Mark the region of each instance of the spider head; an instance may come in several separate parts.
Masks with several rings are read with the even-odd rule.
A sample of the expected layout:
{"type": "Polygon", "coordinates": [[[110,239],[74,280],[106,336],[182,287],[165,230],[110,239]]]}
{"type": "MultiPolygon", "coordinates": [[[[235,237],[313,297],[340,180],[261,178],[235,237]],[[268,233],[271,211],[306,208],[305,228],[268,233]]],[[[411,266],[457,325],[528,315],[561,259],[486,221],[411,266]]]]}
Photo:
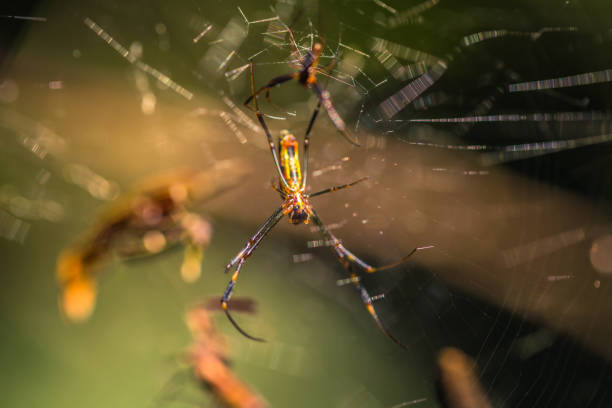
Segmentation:
{"type": "Polygon", "coordinates": [[[289,222],[294,225],[303,224],[301,223],[307,224],[309,219],[310,204],[309,204],[308,200],[304,198],[300,192],[293,194],[285,201],[284,206],[285,210],[284,212],[288,217],[289,222]]]}
{"type": "Polygon", "coordinates": [[[309,217],[308,213],[303,205],[294,205],[288,215],[289,220],[292,224],[297,225],[303,223],[308,223],[308,219],[309,217]]]}

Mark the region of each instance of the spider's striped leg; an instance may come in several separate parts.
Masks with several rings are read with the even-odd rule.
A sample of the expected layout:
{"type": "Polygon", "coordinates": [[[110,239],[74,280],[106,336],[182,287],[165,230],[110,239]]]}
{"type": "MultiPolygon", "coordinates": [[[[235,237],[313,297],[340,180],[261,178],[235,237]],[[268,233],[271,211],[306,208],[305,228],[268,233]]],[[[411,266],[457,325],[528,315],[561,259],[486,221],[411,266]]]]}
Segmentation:
{"type": "Polygon", "coordinates": [[[243,330],[232,317],[229,311],[229,302],[236,285],[240,271],[246,260],[259,245],[264,238],[283,216],[283,208],[282,206],[273,213],[253,236],[244,247],[225,268],[227,273],[231,268],[237,264],[236,270],[226,288],[221,300],[221,307],[230,321],[241,334],[250,339],[258,341],[263,341],[265,340],[250,335],[243,330]]]}
{"type": "Polygon", "coordinates": [[[239,263],[221,299],[221,307],[224,311],[229,320],[232,324],[241,334],[250,339],[255,341],[264,342],[265,340],[261,338],[255,337],[251,335],[244,331],[232,317],[229,311],[229,302],[236,284],[239,274],[240,270],[245,262],[245,258],[242,258],[239,263]]]}
{"type": "Polygon", "coordinates": [[[269,231],[276,225],[283,215],[283,207],[281,206],[269,217],[249,240],[242,250],[239,252],[225,268],[226,273],[233,267],[243,258],[247,258],[254,250],[269,231]]]}
{"type": "MultiPolygon", "coordinates": [[[[274,160],[280,180],[287,189],[291,189],[283,176],[280,166],[278,155],[275,146],[274,141],[270,132],[259,109],[257,99],[257,94],[254,90],[254,77],[252,60],[249,60],[250,68],[250,77],[252,96],[254,102],[255,112],[258,119],[266,135],[268,142],[269,148],[274,160]]],[[[246,105],[251,99],[250,97],[245,104],[246,105]]]]}
{"type": "MultiPolygon", "coordinates": [[[[292,79],[298,79],[298,73],[289,73],[291,74],[286,74],[272,79],[265,85],[260,88],[255,92],[253,87],[252,94],[247,99],[243,104],[251,109],[250,102],[254,100],[257,96],[265,90],[266,92],[266,99],[271,102],[269,94],[270,94],[270,89],[292,79]]],[[[252,66],[252,60],[250,60],[251,68],[252,66]]]]}
{"type": "Polygon", "coordinates": [[[321,107],[321,101],[319,101],[315,109],[311,118],[305,135],[303,144],[304,148],[303,155],[304,153],[303,164],[303,176],[301,189],[305,191],[308,172],[309,145],[310,143],[310,134],[321,107]]]}
{"type": "Polygon", "coordinates": [[[324,239],[332,244],[332,250],[349,275],[349,280],[353,283],[360,294],[360,296],[367,310],[374,320],[379,328],[387,337],[400,346],[407,349],[408,347],[393,336],[383,324],[376,312],[370,296],[364,287],[359,283],[359,278],[354,272],[352,268],[353,263],[363,267],[371,267],[360,260],[342,246],[338,239],[330,232],[320,219],[314,210],[311,209],[311,217],[318,228],[319,232],[323,235],[324,239]]]}
{"type": "MultiPolygon", "coordinates": [[[[421,247],[413,248],[409,254],[403,257],[397,261],[389,264],[378,267],[374,267],[366,263],[357,257],[345,248],[342,246],[342,250],[347,256],[350,259],[355,263],[362,267],[366,272],[371,273],[377,272],[393,268],[400,265],[408,260],[415,253],[419,251],[429,249],[435,247],[432,245],[421,247]]],[[[360,281],[362,279],[358,276],[349,278],[336,281],[339,286],[360,281]]]]}
{"type": "Polygon", "coordinates": [[[348,250],[340,244],[341,250],[346,256],[349,261],[354,263],[358,265],[363,268],[366,272],[371,273],[378,272],[384,270],[390,269],[394,267],[398,266],[407,261],[413,254],[419,250],[425,249],[431,247],[413,248],[409,254],[403,257],[397,261],[392,263],[377,267],[372,266],[363,261],[348,250]]]}
{"type": "Polygon", "coordinates": [[[346,188],[350,187],[354,185],[363,181],[367,180],[369,177],[367,177],[367,176],[352,182],[342,185],[331,187],[308,195],[306,196],[310,198],[328,193],[337,191],[346,188]]]}
{"type": "Polygon", "coordinates": [[[346,127],[346,124],[337,112],[332,103],[329,92],[327,90],[323,89],[315,82],[311,84],[312,88],[317,95],[323,106],[337,129],[348,142],[356,146],[361,146],[358,142],[352,138],[346,127]]]}

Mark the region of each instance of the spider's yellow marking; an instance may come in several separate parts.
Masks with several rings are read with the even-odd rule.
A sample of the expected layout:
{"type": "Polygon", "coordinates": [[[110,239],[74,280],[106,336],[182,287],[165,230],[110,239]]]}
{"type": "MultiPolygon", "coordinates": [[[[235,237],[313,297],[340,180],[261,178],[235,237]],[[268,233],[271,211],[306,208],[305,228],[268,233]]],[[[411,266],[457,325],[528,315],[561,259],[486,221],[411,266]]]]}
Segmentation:
{"type": "Polygon", "coordinates": [[[280,165],[283,173],[282,176],[293,191],[288,191],[284,185],[280,185],[284,193],[289,194],[300,189],[302,180],[301,168],[299,160],[298,149],[298,142],[294,135],[283,129],[281,136],[279,145],[280,151],[280,165]]]}

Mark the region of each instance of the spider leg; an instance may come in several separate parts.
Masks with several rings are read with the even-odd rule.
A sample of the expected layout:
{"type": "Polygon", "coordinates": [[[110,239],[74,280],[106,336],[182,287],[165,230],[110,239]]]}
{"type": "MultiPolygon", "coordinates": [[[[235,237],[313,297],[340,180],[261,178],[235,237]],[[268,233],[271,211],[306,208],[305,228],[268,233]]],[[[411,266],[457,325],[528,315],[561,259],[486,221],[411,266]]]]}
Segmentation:
{"type": "MultiPolygon", "coordinates": [[[[291,190],[287,182],[283,176],[280,166],[278,156],[273,139],[260,111],[259,110],[256,93],[254,91],[254,80],[253,65],[252,60],[249,60],[250,68],[250,75],[252,96],[253,98],[255,110],[256,115],[263,129],[266,134],[270,150],[274,160],[277,170],[279,176],[281,181],[287,189],[291,190]]],[[[250,98],[245,104],[249,102],[250,98]]]]}
{"type": "Polygon", "coordinates": [[[368,179],[369,177],[368,178],[367,176],[347,184],[336,186],[331,187],[311,194],[307,195],[308,198],[310,198],[328,193],[337,191],[342,189],[347,188],[359,183],[368,179]]]}
{"type": "Polygon", "coordinates": [[[360,293],[361,298],[365,306],[369,313],[372,317],[377,325],[380,331],[396,344],[405,349],[408,349],[408,346],[404,344],[392,335],[388,330],[382,323],[376,312],[372,302],[372,298],[361,284],[355,284],[360,293]]]}
{"type": "Polygon", "coordinates": [[[400,265],[405,262],[417,251],[426,248],[413,248],[408,255],[403,257],[397,261],[389,264],[378,267],[374,267],[366,263],[357,257],[348,250],[346,248],[342,247],[350,261],[355,263],[362,267],[366,272],[371,273],[377,272],[393,268],[400,265]]]}
{"type": "MultiPolygon", "coordinates": [[[[244,105],[252,109],[249,103],[256,98],[261,92],[266,91],[266,98],[271,104],[270,95],[270,89],[292,79],[298,79],[298,73],[290,73],[292,74],[287,74],[271,79],[267,84],[255,91],[252,88],[252,93],[249,97],[244,103],[244,105]]],[[[251,66],[252,68],[252,62],[250,59],[251,66]]]]}
{"type": "Polygon", "coordinates": [[[233,267],[243,258],[247,258],[256,248],[265,236],[278,222],[282,218],[284,206],[281,206],[269,217],[249,240],[242,250],[239,252],[225,268],[226,274],[233,267]]]}
{"type": "Polygon", "coordinates": [[[268,103],[277,110],[279,111],[283,109],[278,105],[274,103],[270,97],[270,88],[267,88],[266,90],[265,97],[268,103]]]}
{"type": "Polygon", "coordinates": [[[361,146],[358,142],[353,139],[346,128],[346,124],[337,112],[334,107],[331,101],[330,95],[328,91],[323,89],[315,82],[311,84],[312,88],[317,95],[319,99],[335,126],[345,139],[350,143],[356,146],[361,146]]]}
{"type": "Polygon", "coordinates": [[[229,311],[229,301],[238,278],[240,270],[245,261],[245,258],[242,258],[239,263],[237,268],[232,277],[227,287],[221,300],[221,307],[225,313],[232,325],[244,336],[250,339],[255,341],[264,342],[265,340],[261,338],[255,337],[249,334],[241,328],[239,324],[233,318],[229,311]]]}
{"type": "MultiPolygon", "coordinates": [[[[293,32],[290,27],[285,24],[281,22],[286,28],[289,36],[289,44],[292,50],[292,53],[294,53],[298,56],[299,56],[300,61],[303,57],[297,45],[293,32]]],[[[299,13],[294,19],[294,21],[290,24],[292,25],[298,20],[301,15],[303,11],[303,10],[299,12],[299,13]]]]}
{"type": "MultiPolygon", "coordinates": [[[[430,249],[434,247],[432,244],[428,246],[413,248],[411,252],[407,255],[395,262],[383,266],[377,267],[373,267],[364,262],[358,258],[353,254],[345,248],[344,249],[354,260],[354,262],[361,266],[366,272],[371,273],[377,272],[393,268],[405,262],[415,253],[422,250],[430,249]]],[[[342,286],[351,283],[357,282],[362,279],[358,276],[352,277],[346,279],[342,279],[337,281],[338,286],[342,286]]]]}
{"type": "Polygon", "coordinates": [[[221,306],[232,325],[243,335],[251,340],[260,341],[265,340],[250,335],[241,328],[231,315],[229,311],[229,303],[238,279],[240,271],[246,260],[259,245],[263,239],[278,222],[283,216],[283,208],[281,205],[266,221],[247,243],[245,246],[226,267],[224,271],[228,272],[231,268],[237,264],[236,270],[227,286],[221,299],[221,306]]]}
{"type": "Polygon", "coordinates": [[[304,141],[304,145],[303,174],[302,187],[301,185],[302,190],[305,190],[308,172],[308,160],[309,154],[310,134],[321,107],[321,102],[319,101],[314,111],[309,123],[305,136],[304,141]]]}
{"type": "Polygon", "coordinates": [[[284,197],[284,193],[282,191],[275,183],[275,179],[273,177],[270,181],[270,187],[276,191],[281,194],[282,197],[284,197]]]}
{"type": "Polygon", "coordinates": [[[406,349],[409,348],[393,336],[383,324],[376,312],[370,296],[366,290],[359,282],[359,278],[352,269],[352,264],[354,263],[366,269],[372,267],[366,264],[345,248],[339,241],[327,228],[320,219],[314,210],[311,209],[311,216],[319,231],[324,238],[333,245],[332,250],[349,275],[349,280],[353,283],[360,294],[360,296],[368,312],[374,320],[380,330],[384,334],[395,343],[406,349]]]}

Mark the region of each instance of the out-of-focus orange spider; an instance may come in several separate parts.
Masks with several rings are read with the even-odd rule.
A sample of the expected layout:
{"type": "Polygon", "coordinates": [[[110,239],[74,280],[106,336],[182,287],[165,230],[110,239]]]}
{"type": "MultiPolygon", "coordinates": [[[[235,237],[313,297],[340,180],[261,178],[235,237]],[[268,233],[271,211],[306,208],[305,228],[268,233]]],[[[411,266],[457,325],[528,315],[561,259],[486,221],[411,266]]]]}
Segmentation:
{"type": "Polygon", "coordinates": [[[97,284],[100,264],[115,252],[122,260],[157,253],[168,247],[181,242],[185,244],[185,255],[180,274],[186,282],[193,282],[199,278],[204,250],[209,244],[213,233],[211,223],[193,210],[206,199],[217,195],[237,183],[247,172],[244,164],[233,161],[223,161],[216,164],[214,168],[204,171],[178,170],[151,178],[140,188],[110,204],[91,227],[77,240],[61,252],[58,258],[56,273],[60,289],[59,305],[63,315],[74,322],[85,322],[94,311],[97,295],[97,284]]]}

